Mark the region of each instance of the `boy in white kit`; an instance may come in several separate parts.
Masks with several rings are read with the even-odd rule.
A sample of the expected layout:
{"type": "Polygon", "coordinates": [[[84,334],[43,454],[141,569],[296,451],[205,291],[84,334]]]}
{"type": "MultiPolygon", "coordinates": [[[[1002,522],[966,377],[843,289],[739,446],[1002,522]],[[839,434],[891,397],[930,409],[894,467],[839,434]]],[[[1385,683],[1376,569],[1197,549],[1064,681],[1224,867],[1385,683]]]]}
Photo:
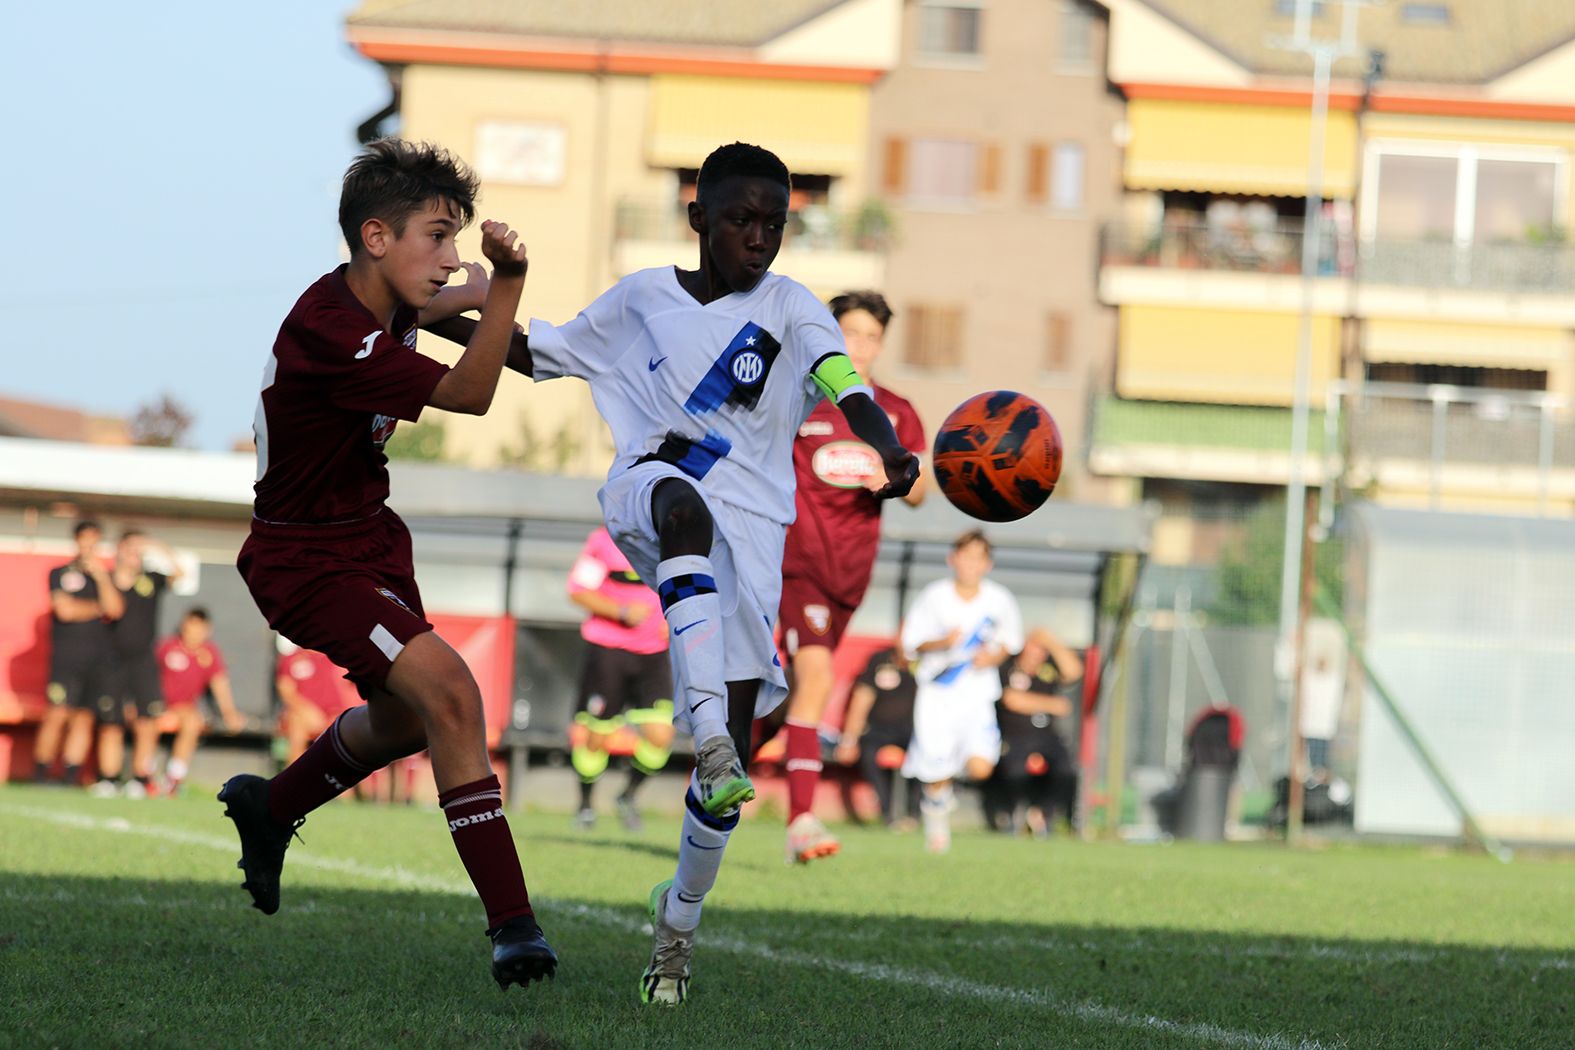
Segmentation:
{"type": "Polygon", "coordinates": [[[638,574],[656,588],[667,620],[675,679],[675,724],[693,733],[697,766],[688,790],[676,875],[653,889],[650,902],[656,944],[640,985],[642,1001],[675,1004],[687,997],[694,934],[704,897],[714,884],[727,838],[754,789],[738,756],[748,753],[752,720],[779,705],[787,691],[772,632],[780,595],[784,534],[795,513],[792,443],[799,425],[822,396],[834,398],[857,435],[880,454],[888,479],[880,498],[904,496],[918,477],[918,459],[904,448],[846,356],[843,336],[825,306],[803,286],[767,270],[781,246],[789,199],[789,173],[775,154],[737,142],[714,151],[702,165],[688,223],[700,237],[700,269],[657,268],[629,274],[564,326],[533,320],[526,338],[515,337],[508,366],[541,380],[569,374],[589,380],[598,410],[612,431],[617,451],[600,499],[608,531],[638,574]]]}
{"type": "Polygon", "coordinates": [[[991,545],[983,533],[975,529],[958,536],[947,559],[954,577],[927,585],[910,608],[902,629],[902,650],[919,655],[913,734],[901,773],[924,784],[920,807],[928,850],[942,853],[950,847],[950,812],[953,807],[952,780],[965,773],[974,781],[987,780],[1000,756],[1000,737],[994,706],[1001,694],[998,666],[1024,645],[1021,615],[1016,600],[1006,588],[986,578],[993,565],[991,545]]]}

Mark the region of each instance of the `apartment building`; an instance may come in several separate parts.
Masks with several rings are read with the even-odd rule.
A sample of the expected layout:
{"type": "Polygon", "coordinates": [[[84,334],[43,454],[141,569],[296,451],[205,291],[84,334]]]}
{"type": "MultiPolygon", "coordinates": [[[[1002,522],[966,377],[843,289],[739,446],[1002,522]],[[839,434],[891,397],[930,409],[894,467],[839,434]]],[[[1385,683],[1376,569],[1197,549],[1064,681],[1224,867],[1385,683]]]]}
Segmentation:
{"type": "MultiPolygon", "coordinates": [[[[651,265],[694,265],[697,249],[684,217],[699,164],[712,147],[741,138],[776,149],[795,174],[794,225],[776,267],[821,294],[884,283],[885,231],[867,166],[871,86],[894,64],[898,52],[899,0],[784,0],[770,5],[717,3],[712,0],[611,0],[593,5],[505,4],[480,0],[367,0],[346,18],[349,43],[388,70],[392,95],[385,125],[370,120],[366,129],[441,142],[472,162],[483,180],[482,212],[516,224],[530,248],[531,270],[520,315],[564,322],[623,274],[651,265]]],[[[447,456],[479,467],[508,462],[592,476],[604,472],[612,451],[584,384],[566,379],[539,387],[509,375],[486,417],[444,417],[447,456]]],[[[456,353],[440,340],[423,338],[423,351],[451,359],[456,353]]],[[[461,237],[461,253],[477,254],[480,235],[472,228],[461,237]]]]}
{"type": "MultiPolygon", "coordinates": [[[[1312,451],[1306,476],[1315,485],[1341,471],[1347,484],[1387,504],[1554,514],[1575,510],[1575,439],[1568,408],[1575,391],[1575,254],[1569,245],[1575,121],[1575,6],[1558,0],[1430,0],[1359,7],[1355,14],[1358,50],[1335,63],[1321,167],[1324,204],[1314,230],[1311,342],[1312,451]]],[[[1219,539],[1204,522],[1227,517],[1281,491],[1289,475],[1290,413],[1302,298],[1303,216],[1308,186],[1311,59],[1290,46],[1297,5],[1291,0],[1110,0],[1109,76],[1127,100],[1121,217],[1103,232],[1099,294],[1118,311],[1112,386],[1097,399],[1089,458],[1095,472],[1131,480],[1135,494],[1162,499],[1169,509],[1160,558],[1190,561],[1219,539]]],[[[1339,39],[1345,4],[1330,0],[1309,5],[1311,35],[1339,39]]]]}
{"type": "Polygon", "coordinates": [[[1014,387],[1043,401],[1058,420],[1069,448],[1059,495],[1091,502],[1123,501],[1126,487],[1084,472],[1089,390],[1106,385],[1114,336],[1114,311],[1098,301],[1096,260],[1100,226],[1115,214],[1122,194],[1116,138],[1123,106],[1104,75],[1108,25],[1103,5],[1074,0],[920,0],[904,4],[898,62],[872,89],[870,166],[894,225],[884,290],[896,311],[880,376],[915,402],[931,432],[958,402],[982,390],[1014,387]]]}

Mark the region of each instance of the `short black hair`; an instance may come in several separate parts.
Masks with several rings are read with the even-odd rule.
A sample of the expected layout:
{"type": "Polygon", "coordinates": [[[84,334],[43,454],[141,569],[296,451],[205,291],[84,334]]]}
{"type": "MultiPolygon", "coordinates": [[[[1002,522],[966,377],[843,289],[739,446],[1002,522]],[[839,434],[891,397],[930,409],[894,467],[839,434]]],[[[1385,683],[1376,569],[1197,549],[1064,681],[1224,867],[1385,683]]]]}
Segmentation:
{"type": "Polygon", "coordinates": [[[955,538],[952,544],[952,550],[957,551],[973,543],[978,543],[983,545],[987,556],[993,558],[993,545],[981,529],[976,528],[965,531],[955,538]]]}
{"type": "Polygon", "coordinates": [[[206,623],[211,623],[211,616],[207,608],[200,606],[193,606],[185,612],[183,619],[194,619],[206,623]]]}
{"type": "Polygon", "coordinates": [[[462,227],[474,220],[475,200],[480,187],[479,179],[465,163],[441,147],[425,142],[409,142],[395,138],[385,138],[368,143],[350,166],[343,179],[338,216],[339,225],[353,257],[362,251],[360,228],[368,219],[377,218],[388,223],[400,237],[410,216],[434,198],[452,203],[460,214],[462,227]]]}
{"type": "Polygon", "coordinates": [[[863,310],[871,314],[883,328],[887,327],[894,313],[881,293],[871,290],[852,290],[837,296],[829,301],[828,306],[834,318],[840,320],[844,314],[857,310],[863,310]]]}
{"type": "Polygon", "coordinates": [[[698,172],[696,193],[698,202],[705,206],[714,190],[731,177],[750,177],[766,179],[777,183],[791,194],[791,180],[787,167],[774,153],[758,145],[735,142],[717,148],[707,156],[698,172]]]}
{"type": "Polygon", "coordinates": [[[91,519],[82,519],[77,522],[73,529],[73,538],[79,538],[85,531],[94,530],[102,533],[103,529],[98,521],[91,519]]]}

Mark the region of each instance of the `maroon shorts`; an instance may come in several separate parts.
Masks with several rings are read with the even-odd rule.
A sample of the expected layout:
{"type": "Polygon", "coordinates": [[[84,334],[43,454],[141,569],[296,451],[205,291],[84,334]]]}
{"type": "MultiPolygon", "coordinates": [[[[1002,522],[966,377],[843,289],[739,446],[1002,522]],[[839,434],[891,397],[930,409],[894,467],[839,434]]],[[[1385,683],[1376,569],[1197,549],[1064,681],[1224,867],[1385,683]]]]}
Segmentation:
{"type": "Polygon", "coordinates": [[[784,577],[779,612],[783,645],[789,655],[795,654],[802,647],[821,646],[834,650],[839,643],[857,607],[840,603],[825,594],[825,589],[806,577],[784,577]]]}
{"type": "Polygon", "coordinates": [[[398,516],[386,508],[370,519],[335,525],[276,525],[253,520],[251,533],[239,554],[237,566],[258,606],[271,627],[296,645],[321,652],[349,672],[347,676],[365,696],[370,688],[383,688],[392,663],[411,639],[433,628],[426,619],[414,576],[410,533],[398,516]]]}

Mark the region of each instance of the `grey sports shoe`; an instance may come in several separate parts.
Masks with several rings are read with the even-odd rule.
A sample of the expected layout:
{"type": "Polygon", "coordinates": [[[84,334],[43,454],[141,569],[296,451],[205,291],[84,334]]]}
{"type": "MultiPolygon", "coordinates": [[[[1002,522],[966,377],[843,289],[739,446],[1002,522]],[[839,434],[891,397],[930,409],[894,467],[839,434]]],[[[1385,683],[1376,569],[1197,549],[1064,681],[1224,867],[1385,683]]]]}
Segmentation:
{"type": "Polygon", "coordinates": [[[652,958],[641,978],[641,1001],[646,1004],[679,1005],[686,1002],[694,942],[694,931],[678,931],[666,923],[666,904],[673,883],[671,878],[656,885],[650,894],[649,909],[654,938],[652,958]]]}
{"type": "Polygon", "coordinates": [[[712,816],[723,816],[756,797],[756,792],[739,758],[731,738],[724,735],[711,738],[698,749],[696,760],[696,776],[701,807],[712,816]]]}

